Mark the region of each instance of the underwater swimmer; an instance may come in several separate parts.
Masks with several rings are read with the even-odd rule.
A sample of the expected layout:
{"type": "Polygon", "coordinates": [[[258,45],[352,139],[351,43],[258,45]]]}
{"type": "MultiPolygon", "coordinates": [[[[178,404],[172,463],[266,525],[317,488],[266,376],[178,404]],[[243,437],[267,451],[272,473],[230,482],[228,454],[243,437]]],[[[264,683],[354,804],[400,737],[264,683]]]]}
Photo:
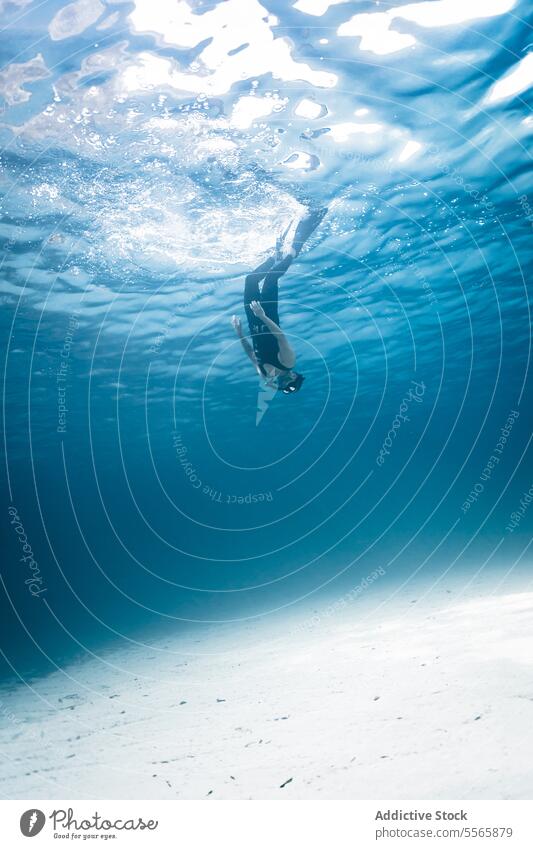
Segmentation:
{"type": "Polygon", "coordinates": [[[296,355],[281,328],[278,311],[278,281],[300,252],[305,242],[316,228],[328,210],[320,209],[308,213],[297,225],[290,249],[283,251],[283,243],[292,222],[284,233],[277,241],[275,255],[268,259],[245,278],[244,297],[244,306],[248,322],[252,346],[243,335],[240,319],[233,315],[232,323],[244,350],[259,374],[269,385],[288,395],[298,391],[305,378],[295,370],[296,355]],[[265,278],[260,291],[259,283],[265,278]]]}

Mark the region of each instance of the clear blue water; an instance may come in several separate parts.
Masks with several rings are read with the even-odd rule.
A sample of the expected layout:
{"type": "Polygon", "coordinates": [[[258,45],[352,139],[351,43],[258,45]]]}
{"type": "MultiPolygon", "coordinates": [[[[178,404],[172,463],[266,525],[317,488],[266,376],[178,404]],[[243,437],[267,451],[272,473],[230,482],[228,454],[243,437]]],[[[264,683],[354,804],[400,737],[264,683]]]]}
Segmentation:
{"type": "Polygon", "coordinates": [[[527,559],[533,513],[522,499],[531,486],[530,317],[527,283],[533,221],[528,145],[531,135],[528,5],[511,0],[466,4],[448,0],[406,5],[240,0],[221,2],[20,2],[0,4],[1,275],[5,451],[4,467],[2,638],[5,673],[45,672],[68,657],[121,640],[144,639],[162,626],[175,631],[287,610],[287,616],[337,596],[381,565],[391,585],[494,567],[504,577],[527,559]],[[233,313],[242,315],[243,275],[268,256],[277,235],[293,216],[312,206],[328,206],[329,212],[281,283],[281,323],[296,348],[305,386],[295,397],[264,398],[230,326],[233,313]]]}

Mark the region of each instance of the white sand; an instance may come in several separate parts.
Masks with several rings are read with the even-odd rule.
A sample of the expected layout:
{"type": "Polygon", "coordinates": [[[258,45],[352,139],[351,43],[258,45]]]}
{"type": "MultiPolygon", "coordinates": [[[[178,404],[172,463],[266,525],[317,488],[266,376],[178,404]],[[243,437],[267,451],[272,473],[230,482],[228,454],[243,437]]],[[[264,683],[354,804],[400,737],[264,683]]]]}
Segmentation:
{"type": "Polygon", "coordinates": [[[162,639],[150,649],[123,649],[71,665],[31,686],[0,691],[2,725],[0,794],[5,798],[194,798],[239,799],[368,798],[467,799],[532,798],[533,656],[533,592],[514,592],[502,596],[478,595],[458,601],[443,591],[413,605],[413,590],[375,613],[357,601],[337,616],[325,616],[317,626],[296,633],[279,622],[209,629],[203,638],[162,639]]]}

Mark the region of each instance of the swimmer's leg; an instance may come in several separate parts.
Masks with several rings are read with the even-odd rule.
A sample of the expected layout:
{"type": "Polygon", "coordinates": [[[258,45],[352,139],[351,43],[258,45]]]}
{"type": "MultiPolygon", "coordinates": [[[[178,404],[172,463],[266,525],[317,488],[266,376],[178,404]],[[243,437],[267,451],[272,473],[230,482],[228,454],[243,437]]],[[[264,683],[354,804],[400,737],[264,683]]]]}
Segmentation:
{"type": "Polygon", "coordinates": [[[244,301],[245,305],[250,303],[253,300],[258,300],[260,295],[259,290],[259,282],[266,276],[267,272],[271,269],[275,262],[275,257],[269,257],[268,259],[246,276],[245,280],[244,295],[244,301]]]}
{"type": "MultiPolygon", "coordinates": [[[[278,302],[279,292],[278,285],[280,277],[284,274],[301,250],[305,242],[318,226],[327,212],[327,207],[310,211],[298,222],[292,243],[292,248],[282,260],[273,265],[265,276],[261,292],[260,300],[267,316],[279,326],[278,302]]],[[[276,252],[278,256],[281,249],[280,240],[277,241],[276,252]]],[[[282,242],[288,231],[290,224],[281,237],[282,242]]]]}
{"type": "Polygon", "coordinates": [[[267,316],[279,326],[278,299],[279,294],[278,283],[280,278],[287,270],[293,261],[295,257],[291,254],[284,258],[281,262],[276,263],[266,275],[262,288],[260,297],[260,301],[267,316]]]}
{"type": "Polygon", "coordinates": [[[256,300],[260,301],[261,297],[259,286],[260,281],[265,277],[267,273],[273,266],[275,262],[275,257],[270,257],[252,272],[246,276],[244,290],[244,306],[251,334],[258,332],[258,327],[261,323],[251,309],[250,305],[251,301],[256,300]]]}

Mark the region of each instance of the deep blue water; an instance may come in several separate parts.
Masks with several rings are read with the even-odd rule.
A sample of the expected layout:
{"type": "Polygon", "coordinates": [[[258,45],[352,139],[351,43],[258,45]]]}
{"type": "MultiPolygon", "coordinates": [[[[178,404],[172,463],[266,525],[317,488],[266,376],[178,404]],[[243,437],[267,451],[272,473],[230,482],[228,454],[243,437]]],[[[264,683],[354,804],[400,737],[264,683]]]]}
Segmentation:
{"type": "Polygon", "coordinates": [[[495,567],[504,576],[528,560],[533,512],[523,495],[531,488],[530,309],[527,284],[533,229],[533,196],[529,172],[531,40],[526,2],[434,0],[411,5],[240,0],[221,2],[18,2],[0,4],[1,275],[5,450],[3,481],[2,647],[5,673],[45,672],[66,658],[123,639],[257,616],[282,607],[289,613],[338,595],[381,565],[390,584],[495,567]],[[328,206],[329,212],[281,283],[281,323],[296,348],[305,383],[297,396],[268,398],[258,424],[258,381],[230,327],[232,313],[242,315],[243,275],[269,255],[277,235],[303,207],[328,206]]]}

